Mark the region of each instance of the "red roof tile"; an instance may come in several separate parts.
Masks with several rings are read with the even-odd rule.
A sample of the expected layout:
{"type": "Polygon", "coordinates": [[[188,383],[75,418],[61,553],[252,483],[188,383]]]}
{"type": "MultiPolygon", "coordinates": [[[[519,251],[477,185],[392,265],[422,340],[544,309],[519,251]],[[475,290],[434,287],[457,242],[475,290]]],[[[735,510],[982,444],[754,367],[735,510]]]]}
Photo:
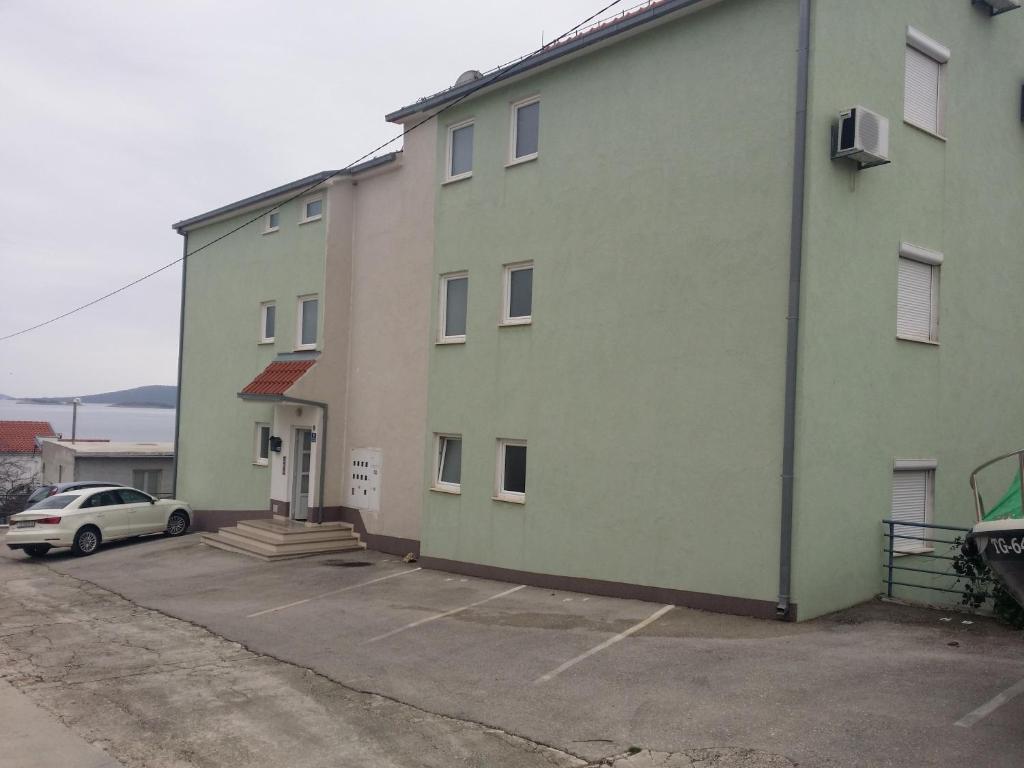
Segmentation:
{"type": "Polygon", "coordinates": [[[315,364],[316,360],[293,361],[273,362],[242,390],[240,394],[251,395],[283,395],[315,364]]]}
{"type": "Polygon", "coordinates": [[[33,453],[37,451],[35,437],[57,437],[49,421],[0,421],[0,453],[33,453]]]}

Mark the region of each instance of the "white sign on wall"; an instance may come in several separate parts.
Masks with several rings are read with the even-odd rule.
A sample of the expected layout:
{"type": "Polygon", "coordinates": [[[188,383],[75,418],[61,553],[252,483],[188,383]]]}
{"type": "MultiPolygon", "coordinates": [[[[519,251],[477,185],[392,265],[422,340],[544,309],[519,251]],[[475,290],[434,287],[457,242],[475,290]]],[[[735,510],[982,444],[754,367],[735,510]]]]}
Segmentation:
{"type": "Polygon", "coordinates": [[[356,448],[351,451],[351,458],[348,477],[348,490],[344,506],[367,511],[379,511],[382,461],[382,450],[374,448],[356,448]]]}

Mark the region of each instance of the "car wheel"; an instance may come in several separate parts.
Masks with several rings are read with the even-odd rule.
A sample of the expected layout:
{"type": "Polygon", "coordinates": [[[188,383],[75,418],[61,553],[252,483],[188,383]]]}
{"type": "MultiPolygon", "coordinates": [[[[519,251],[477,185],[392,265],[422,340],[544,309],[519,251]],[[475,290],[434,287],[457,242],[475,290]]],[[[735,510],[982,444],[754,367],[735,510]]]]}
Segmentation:
{"type": "Polygon", "coordinates": [[[189,522],[187,515],[183,511],[179,510],[172,513],[169,517],[166,532],[168,536],[174,537],[183,535],[188,530],[189,522]]]}
{"type": "Polygon", "coordinates": [[[43,544],[37,545],[28,545],[24,547],[24,551],[30,558],[39,558],[45,556],[48,552],[51,546],[43,544]]]}
{"type": "Polygon", "coordinates": [[[76,533],[72,547],[72,553],[77,556],[85,556],[93,554],[98,548],[100,543],[100,532],[94,527],[88,526],[82,528],[76,533]]]}

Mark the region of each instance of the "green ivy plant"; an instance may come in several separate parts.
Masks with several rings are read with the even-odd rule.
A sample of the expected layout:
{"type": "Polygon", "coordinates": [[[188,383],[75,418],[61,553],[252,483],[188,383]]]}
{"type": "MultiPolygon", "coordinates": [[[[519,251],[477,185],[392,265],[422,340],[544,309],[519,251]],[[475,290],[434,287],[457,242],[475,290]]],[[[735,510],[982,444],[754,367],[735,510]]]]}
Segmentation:
{"type": "Polygon", "coordinates": [[[957,574],[957,584],[963,583],[962,604],[976,610],[991,600],[993,614],[1000,620],[1017,629],[1024,629],[1024,609],[993,575],[991,571],[977,551],[973,541],[965,541],[962,537],[958,537],[954,544],[953,568],[957,574]]]}

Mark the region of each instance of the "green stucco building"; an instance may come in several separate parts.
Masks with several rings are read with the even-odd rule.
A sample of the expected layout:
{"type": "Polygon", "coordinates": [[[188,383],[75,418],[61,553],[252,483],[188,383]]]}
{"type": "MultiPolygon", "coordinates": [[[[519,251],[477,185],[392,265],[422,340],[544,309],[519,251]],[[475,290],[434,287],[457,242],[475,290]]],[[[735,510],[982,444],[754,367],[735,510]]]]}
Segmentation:
{"type": "Polygon", "coordinates": [[[991,16],[991,7],[968,0],[721,0],[665,0],[602,25],[497,73],[465,76],[455,87],[388,115],[399,120],[438,111],[435,267],[422,543],[426,565],[519,581],[633,596],[758,615],[808,618],[867,599],[881,589],[882,518],[967,525],[973,520],[967,473],[987,457],[1018,447],[1024,419],[1017,297],[1024,282],[1022,203],[1024,164],[1021,86],[1024,77],[1024,13],[991,16]],[[888,121],[888,164],[862,169],[849,158],[833,159],[832,130],[841,112],[860,105],[888,121]]]}

